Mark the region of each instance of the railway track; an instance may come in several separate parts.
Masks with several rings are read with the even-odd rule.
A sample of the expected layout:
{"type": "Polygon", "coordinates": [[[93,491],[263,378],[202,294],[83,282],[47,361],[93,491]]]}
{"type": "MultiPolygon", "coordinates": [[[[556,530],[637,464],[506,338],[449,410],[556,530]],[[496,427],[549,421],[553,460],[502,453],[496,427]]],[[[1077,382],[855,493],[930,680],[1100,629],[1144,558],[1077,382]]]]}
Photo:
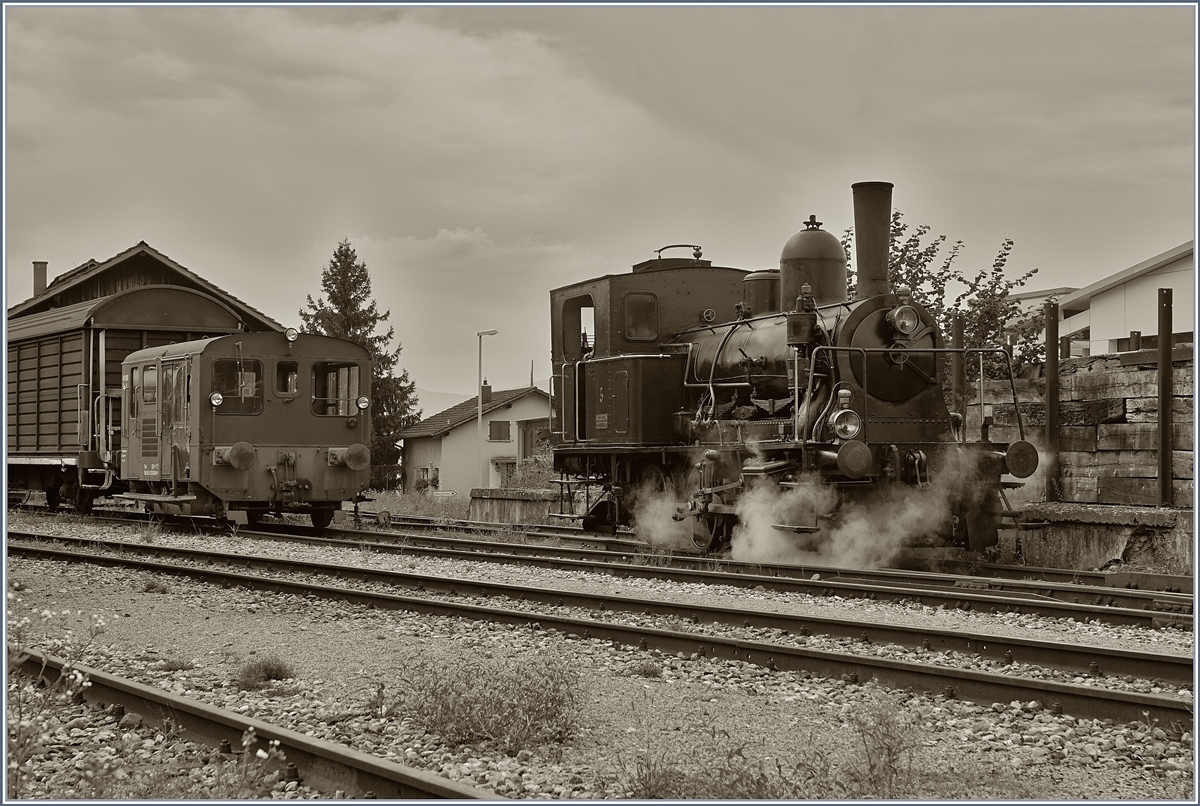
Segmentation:
{"type": "MultiPolygon", "coordinates": [[[[1056,704],[1065,712],[1088,717],[1133,720],[1148,714],[1166,724],[1191,722],[1191,702],[1179,698],[913,662],[863,654],[828,651],[793,645],[653,627],[537,611],[385,593],[246,573],[216,566],[219,561],[262,566],[270,574],[290,567],[289,573],[322,574],[364,581],[384,581],[393,586],[407,581],[418,592],[441,584],[449,595],[476,595],[481,602],[500,595],[605,613],[615,607],[650,609],[658,613],[688,613],[687,618],[735,619],[801,636],[815,631],[803,619],[744,609],[707,608],[612,596],[604,597],[407,574],[401,575],[358,567],[331,566],[244,555],[207,556],[215,553],[120,543],[123,556],[12,542],[19,534],[10,534],[9,554],[132,567],[163,574],[187,575],[214,583],[345,599],[369,606],[536,626],[586,638],[603,638],[634,646],[741,660],[774,669],[801,670],[825,676],[845,675],[863,682],[874,679],[890,687],[936,692],[984,703],[1037,699],[1056,704]],[[154,552],[177,560],[168,563],[128,555],[154,552]],[[185,556],[204,565],[179,564],[178,560],[185,556]]],[[[1191,658],[1151,656],[1120,650],[1099,650],[1097,655],[1073,655],[1060,644],[1045,646],[1011,643],[1004,651],[1029,657],[1056,649],[1060,661],[1105,673],[1123,663],[1124,673],[1190,679],[1191,658]]],[[[957,641],[969,651],[981,654],[995,652],[995,636],[956,636],[943,632],[937,640],[957,641]]],[[[846,629],[866,630],[866,640],[895,640],[903,631],[884,634],[884,625],[847,624],[846,629]]],[[[930,650],[935,649],[930,631],[925,630],[930,650]]]]}
{"type": "MultiPolygon", "coordinates": [[[[251,727],[264,746],[273,740],[278,741],[289,765],[305,784],[329,792],[340,790],[355,798],[478,800],[496,799],[500,796],[421,770],[402,765],[234,712],[85,666],[75,664],[72,668],[86,675],[91,684],[83,691],[86,700],[105,705],[121,704],[126,711],[140,713],[148,723],[161,727],[167,717],[190,738],[224,750],[225,746],[239,747],[243,733],[251,727]]],[[[63,660],[29,650],[20,665],[21,672],[54,682],[62,672],[63,660]]]]}
{"type": "Polygon", "coordinates": [[[327,545],[341,545],[448,558],[529,565],[610,574],[615,576],[727,585],[848,598],[914,601],[930,606],[1043,615],[1048,617],[1097,619],[1103,622],[1150,627],[1177,626],[1190,629],[1193,620],[1190,595],[1088,587],[1015,581],[1005,586],[954,575],[893,571],[850,572],[832,568],[740,564],[732,571],[729,564],[711,560],[681,564],[644,553],[616,554],[585,549],[552,547],[428,535],[396,535],[367,532],[341,532],[346,538],[301,534],[283,527],[240,532],[250,536],[327,545]]]}

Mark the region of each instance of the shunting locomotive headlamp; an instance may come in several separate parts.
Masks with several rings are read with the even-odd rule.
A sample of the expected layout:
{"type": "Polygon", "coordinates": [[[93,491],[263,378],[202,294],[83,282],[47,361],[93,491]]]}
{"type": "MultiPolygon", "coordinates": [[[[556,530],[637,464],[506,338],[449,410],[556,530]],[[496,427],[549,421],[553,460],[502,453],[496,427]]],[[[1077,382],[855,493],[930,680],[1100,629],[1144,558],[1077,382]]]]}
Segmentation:
{"type": "Polygon", "coordinates": [[[210,402],[213,407],[218,407],[222,405],[223,401],[223,395],[219,392],[213,392],[210,396],[210,402]]]}
{"type": "Polygon", "coordinates": [[[920,324],[920,319],[917,311],[912,305],[900,305],[888,313],[887,318],[891,325],[900,333],[904,335],[910,335],[915,333],[920,324]]]}
{"type": "Polygon", "coordinates": [[[366,410],[370,404],[370,399],[366,396],[359,396],[356,401],[356,405],[359,410],[366,410]]]}
{"type": "Polygon", "coordinates": [[[293,327],[289,327],[284,331],[285,339],[289,342],[294,342],[298,339],[299,333],[297,329],[293,327]]]}

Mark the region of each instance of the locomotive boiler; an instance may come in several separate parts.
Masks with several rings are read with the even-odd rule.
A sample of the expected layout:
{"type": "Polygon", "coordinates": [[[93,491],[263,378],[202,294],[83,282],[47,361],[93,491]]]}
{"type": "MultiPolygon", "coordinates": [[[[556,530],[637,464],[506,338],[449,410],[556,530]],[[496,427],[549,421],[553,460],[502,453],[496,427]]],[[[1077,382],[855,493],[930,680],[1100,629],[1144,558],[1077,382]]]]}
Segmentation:
{"type": "Polygon", "coordinates": [[[692,258],[659,257],[634,265],[632,273],[605,276],[550,291],[553,365],[551,427],[555,469],[561,473],[563,515],[574,515],[575,489],[585,489],[583,527],[606,530],[637,523],[640,503],[652,495],[675,498],[674,520],[684,524],[696,548],[714,552],[729,543],[746,516],[747,497],[767,489],[784,492],[818,485],[828,494],[811,497],[809,506],[771,513],[772,528],[820,542],[850,506],[893,500],[942,482],[945,515],[922,540],[979,551],[997,543],[1003,485],[1020,485],[1002,477],[1027,478],[1037,467],[1037,452],[1029,442],[991,442],[985,425],[968,432],[961,393],[948,403],[944,380],[950,368],[961,377],[961,361],[989,353],[1013,375],[1004,349],[947,345],[933,318],[905,288],[891,288],[888,278],[892,184],[868,181],[853,186],[858,273],[853,298],[848,294],[846,254],[841,244],[813,215],[782,249],[779,268],[757,271],[713,266],[694,244],[692,258]]]}

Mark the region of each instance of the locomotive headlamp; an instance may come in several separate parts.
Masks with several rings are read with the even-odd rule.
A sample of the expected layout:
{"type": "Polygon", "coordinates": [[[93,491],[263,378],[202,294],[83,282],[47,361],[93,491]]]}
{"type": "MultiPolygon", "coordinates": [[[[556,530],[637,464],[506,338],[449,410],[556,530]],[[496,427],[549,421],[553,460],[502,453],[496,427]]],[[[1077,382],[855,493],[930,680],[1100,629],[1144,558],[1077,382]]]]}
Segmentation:
{"type": "Polygon", "coordinates": [[[292,327],[288,327],[284,332],[285,338],[289,343],[294,342],[298,339],[299,333],[297,329],[292,327]]]}
{"type": "Polygon", "coordinates": [[[850,407],[852,392],[847,389],[840,389],[837,394],[837,409],[828,417],[828,424],[838,438],[845,440],[853,439],[860,433],[862,425],[861,416],[850,407]]]}
{"type": "Polygon", "coordinates": [[[851,409],[842,409],[833,413],[829,419],[830,426],[837,437],[844,440],[852,439],[860,433],[862,424],[861,416],[851,409]]]}
{"type": "Polygon", "coordinates": [[[364,396],[359,396],[356,401],[356,405],[359,410],[365,410],[369,407],[370,401],[368,397],[364,396]]]}
{"type": "Polygon", "coordinates": [[[889,313],[887,318],[894,328],[900,333],[904,335],[911,335],[916,331],[920,323],[919,315],[914,307],[910,305],[900,305],[889,313]]]}
{"type": "Polygon", "coordinates": [[[213,407],[218,407],[222,405],[223,401],[223,395],[219,392],[213,392],[210,396],[210,402],[213,407]]]}

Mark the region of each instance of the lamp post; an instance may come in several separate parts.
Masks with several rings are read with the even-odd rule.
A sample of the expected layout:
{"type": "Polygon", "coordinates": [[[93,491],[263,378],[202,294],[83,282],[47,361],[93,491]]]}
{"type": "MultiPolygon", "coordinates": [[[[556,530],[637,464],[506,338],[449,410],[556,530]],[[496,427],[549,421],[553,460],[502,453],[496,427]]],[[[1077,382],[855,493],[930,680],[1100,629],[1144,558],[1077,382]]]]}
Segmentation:
{"type": "Polygon", "coordinates": [[[480,480],[479,488],[485,487],[485,472],[483,458],[482,381],[482,340],[484,336],[497,335],[498,331],[494,329],[477,332],[478,342],[478,367],[477,390],[477,446],[478,450],[477,465],[480,480]]]}

